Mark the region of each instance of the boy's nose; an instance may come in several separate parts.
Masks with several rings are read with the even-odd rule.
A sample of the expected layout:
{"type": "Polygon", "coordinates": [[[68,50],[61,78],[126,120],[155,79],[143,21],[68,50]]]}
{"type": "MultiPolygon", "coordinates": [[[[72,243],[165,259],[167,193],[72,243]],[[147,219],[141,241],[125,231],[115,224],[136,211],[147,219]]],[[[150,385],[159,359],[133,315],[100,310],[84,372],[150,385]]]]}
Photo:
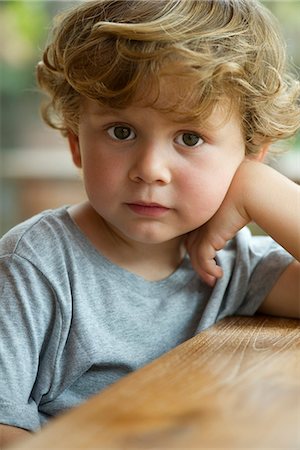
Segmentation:
{"type": "Polygon", "coordinates": [[[149,147],[140,150],[137,154],[134,162],[129,172],[129,177],[132,181],[139,182],[143,182],[148,184],[157,183],[162,184],[166,184],[170,183],[171,179],[171,174],[169,160],[166,149],[149,147]]]}

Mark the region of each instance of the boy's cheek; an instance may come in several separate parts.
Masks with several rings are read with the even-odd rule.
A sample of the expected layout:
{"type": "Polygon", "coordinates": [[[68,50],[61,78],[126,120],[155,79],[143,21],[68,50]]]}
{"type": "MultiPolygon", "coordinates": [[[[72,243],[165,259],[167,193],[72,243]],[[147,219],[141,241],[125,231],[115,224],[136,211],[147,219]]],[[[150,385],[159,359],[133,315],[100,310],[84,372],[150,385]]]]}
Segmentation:
{"type": "Polygon", "coordinates": [[[211,219],[218,210],[222,204],[224,199],[226,196],[230,183],[226,182],[225,184],[215,182],[209,186],[204,184],[199,184],[192,189],[186,197],[187,199],[184,203],[185,205],[186,215],[190,217],[190,219],[193,223],[193,228],[199,227],[211,219]]]}
{"type": "Polygon", "coordinates": [[[231,184],[236,172],[233,171],[229,173],[219,173],[212,177],[203,177],[202,180],[197,182],[191,189],[189,195],[190,199],[194,198],[190,203],[190,208],[191,214],[197,214],[201,221],[201,225],[208,221],[218,210],[229,193],[231,184]]]}

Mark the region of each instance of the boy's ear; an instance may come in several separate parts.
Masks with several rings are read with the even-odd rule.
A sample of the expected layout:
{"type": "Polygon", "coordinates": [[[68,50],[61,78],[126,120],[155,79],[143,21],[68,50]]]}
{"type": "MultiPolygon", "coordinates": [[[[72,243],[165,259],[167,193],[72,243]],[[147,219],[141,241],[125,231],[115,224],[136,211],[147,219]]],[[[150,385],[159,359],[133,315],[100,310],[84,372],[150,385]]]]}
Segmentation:
{"type": "Polygon", "coordinates": [[[79,140],[77,135],[71,131],[68,131],[67,137],[72,156],[73,161],[76,167],[81,168],[82,166],[81,155],[80,151],[79,140]]]}
{"type": "Polygon", "coordinates": [[[258,154],[257,155],[257,159],[259,162],[263,162],[264,161],[267,154],[269,150],[269,148],[271,144],[269,142],[268,144],[264,144],[261,148],[258,154]]]}
{"type": "Polygon", "coordinates": [[[267,154],[270,146],[272,144],[268,143],[266,144],[264,144],[260,149],[258,153],[254,154],[248,156],[249,159],[255,160],[261,162],[263,162],[264,161],[267,154]]]}

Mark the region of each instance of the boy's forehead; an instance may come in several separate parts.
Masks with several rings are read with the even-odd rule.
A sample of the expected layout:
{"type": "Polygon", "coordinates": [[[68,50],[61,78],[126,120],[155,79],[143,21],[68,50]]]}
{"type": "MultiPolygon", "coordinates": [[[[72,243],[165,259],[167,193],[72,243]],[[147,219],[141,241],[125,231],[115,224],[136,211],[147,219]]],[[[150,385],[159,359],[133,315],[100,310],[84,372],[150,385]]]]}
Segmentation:
{"type": "Polygon", "coordinates": [[[213,116],[217,112],[223,116],[227,114],[232,105],[228,98],[224,97],[209,101],[206,100],[205,104],[201,104],[201,100],[197,105],[198,98],[195,90],[195,86],[191,86],[187,79],[181,77],[165,75],[159,78],[159,82],[154,82],[150,79],[146,79],[140,83],[128,102],[122,102],[122,107],[118,103],[118,98],[116,98],[116,103],[110,101],[94,100],[89,101],[83,98],[83,108],[94,114],[103,114],[110,111],[120,109],[126,109],[132,106],[136,106],[140,108],[152,108],[162,112],[169,116],[172,120],[181,122],[186,120],[188,122],[197,122],[204,119],[207,120],[212,112],[213,116]],[[203,113],[197,117],[191,113],[197,108],[203,113]],[[208,110],[210,114],[206,114],[208,110]]]}
{"type": "Polygon", "coordinates": [[[172,76],[164,75],[160,76],[159,83],[151,83],[151,80],[146,80],[138,86],[133,99],[134,103],[143,106],[151,106],[162,111],[170,111],[170,114],[174,113],[175,115],[179,113],[182,115],[189,112],[195,108],[195,102],[196,96],[194,91],[195,87],[191,85],[190,80],[176,75],[172,76]]]}
{"type": "Polygon", "coordinates": [[[144,108],[146,109],[150,108],[158,111],[165,115],[171,122],[183,124],[188,124],[192,126],[214,129],[222,126],[231,119],[237,124],[240,124],[240,119],[236,111],[230,109],[229,102],[227,99],[220,100],[214,107],[210,115],[203,121],[200,116],[192,119],[188,112],[185,115],[183,110],[179,114],[176,110],[166,111],[162,109],[167,106],[163,101],[169,92],[167,89],[167,92],[163,92],[158,100],[154,104],[150,102],[150,99],[138,97],[128,104],[127,106],[120,108],[101,103],[96,100],[87,98],[83,98],[83,111],[82,118],[86,117],[90,115],[97,117],[112,116],[122,119],[124,117],[124,113],[133,117],[139,114],[140,110],[144,108]]]}

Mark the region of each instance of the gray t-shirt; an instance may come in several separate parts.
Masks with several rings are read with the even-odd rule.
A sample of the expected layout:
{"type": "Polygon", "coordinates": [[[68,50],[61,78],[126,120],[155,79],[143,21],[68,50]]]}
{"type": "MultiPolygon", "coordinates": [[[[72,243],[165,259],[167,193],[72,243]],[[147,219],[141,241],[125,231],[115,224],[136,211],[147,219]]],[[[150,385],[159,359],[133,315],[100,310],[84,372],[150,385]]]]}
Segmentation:
{"type": "Polygon", "coordinates": [[[31,430],[37,429],[51,417],[78,404],[117,380],[144,365],[228,315],[253,315],[280,274],[293,259],[269,237],[252,237],[248,229],[244,229],[216,256],[225,273],[214,288],[206,287],[193,270],[187,256],[174,274],[161,281],[148,281],[113,264],[99,253],[74,223],[65,208],[46,211],[17,226],[4,236],[0,242],[0,422],[31,430]]]}

